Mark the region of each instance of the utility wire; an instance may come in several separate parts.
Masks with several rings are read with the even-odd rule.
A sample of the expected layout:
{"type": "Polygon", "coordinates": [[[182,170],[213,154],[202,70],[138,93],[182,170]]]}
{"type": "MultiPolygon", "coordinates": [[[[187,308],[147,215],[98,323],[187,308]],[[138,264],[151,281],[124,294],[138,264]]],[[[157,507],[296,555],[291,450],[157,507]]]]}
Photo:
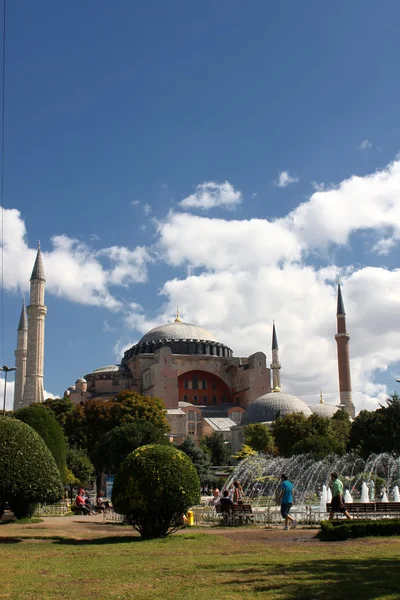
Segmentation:
{"type": "Polygon", "coordinates": [[[4,364],[5,352],[4,335],[4,162],[5,140],[5,76],[6,54],[6,0],[3,0],[3,37],[2,60],[2,107],[1,120],[2,124],[1,139],[1,350],[2,364],[4,364]]]}

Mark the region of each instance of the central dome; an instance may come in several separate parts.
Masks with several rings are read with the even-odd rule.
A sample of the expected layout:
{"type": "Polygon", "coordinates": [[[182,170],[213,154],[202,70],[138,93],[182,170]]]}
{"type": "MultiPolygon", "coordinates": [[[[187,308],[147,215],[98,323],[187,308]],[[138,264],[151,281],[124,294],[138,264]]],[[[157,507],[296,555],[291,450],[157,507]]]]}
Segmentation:
{"type": "Polygon", "coordinates": [[[140,344],[162,340],[183,340],[206,341],[217,342],[217,339],[210,332],[199,326],[179,321],[175,321],[164,325],[153,328],[142,337],[139,343],[140,344]]]}

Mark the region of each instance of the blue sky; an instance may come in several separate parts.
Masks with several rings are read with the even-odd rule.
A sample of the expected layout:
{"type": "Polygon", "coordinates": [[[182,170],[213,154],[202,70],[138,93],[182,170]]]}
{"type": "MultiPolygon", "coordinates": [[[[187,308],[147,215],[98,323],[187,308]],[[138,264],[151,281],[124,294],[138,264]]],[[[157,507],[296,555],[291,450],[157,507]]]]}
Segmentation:
{"type": "MultiPolygon", "coordinates": [[[[275,316],[282,349],[282,379],[289,390],[311,400],[325,386],[329,400],[335,401],[334,308],[328,311],[335,278],[339,272],[350,280],[343,294],[358,317],[368,305],[365,292],[382,284],[382,267],[390,278],[375,309],[391,316],[383,339],[368,310],[350,326],[355,354],[353,380],[359,392],[359,406],[370,406],[392,389],[400,358],[393,332],[397,331],[395,290],[399,282],[396,227],[400,227],[399,209],[386,219],[363,223],[352,203],[363,203],[365,178],[395,164],[385,190],[373,192],[377,204],[390,193],[395,209],[399,202],[397,164],[400,136],[398,59],[400,47],[400,5],[394,1],[355,1],[350,3],[257,1],[181,2],[84,1],[64,4],[45,1],[16,0],[7,6],[5,209],[17,209],[27,232],[22,245],[4,254],[13,272],[6,278],[4,363],[12,364],[21,293],[26,291],[36,239],[41,240],[48,277],[45,382],[46,391],[59,394],[85,372],[116,360],[116,350],[136,341],[146,328],[172,317],[175,301],[185,309],[183,317],[211,329],[240,353],[262,350],[269,354],[271,322],[275,316]],[[340,220],[350,223],[345,233],[333,229],[312,247],[302,238],[307,250],[301,257],[282,253],[272,262],[273,249],[285,241],[271,229],[271,250],[252,244],[246,225],[252,219],[276,223],[318,193],[325,195],[329,223],[338,215],[329,191],[333,185],[340,191],[345,208],[340,220]],[[228,183],[241,199],[226,209],[218,186],[216,208],[182,208],[179,203],[206,182],[228,183]],[[122,263],[108,249],[117,247],[146,254],[139,274],[109,275],[110,261],[119,270],[122,263]],[[105,291],[115,299],[113,308],[105,298],[94,306],[90,288],[85,297],[80,297],[81,278],[98,274],[99,264],[106,276],[105,291]],[[233,239],[231,255],[247,255],[248,261],[214,263],[209,228],[221,230],[221,247],[233,239]],[[307,277],[293,278],[289,266],[295,264],[298,273],[313,271],[321,286],[308,313],[302,310],[310,302],[307,277]],[[64,250],[58,266],[52,237],[63,236],[64,250]],[[395,238],[383,254],[376,243],[393,234],[395,238]],[[240,272],[252,274],[253,287],[240,281],[240,272]],[[292,182],[279,188],[277,182],[284,171],[292,182]],[[358,176],[350,193],[342,182],[358,176]],[[68,294],[69,277],[75,277],[75,292],[68,294]],[[305,340],[306,318],[314,332],[305,340]],[[266,275],[258,254],[265,251],[266,275]],[[195,257],[192,244],[206,253],[195,257]],[[324,191],[316,192],[314,182],[325,185],[324,191]],[[67,273],[55,283],[57,271],[67,273]],[[305,356],[315,361],[309,370],[305,356]],[[365,339],[374,347],[365,351],[365,339]],[[165,230],[172,234],[165,243],[165,230]],[[282,277],[279,291],[274,284],[282,277]]],[[[5,222],[10,237],[16,238],[16,221],[5,222]]],[[[308,222],[322,223],[312,210],[308,222]]]]}

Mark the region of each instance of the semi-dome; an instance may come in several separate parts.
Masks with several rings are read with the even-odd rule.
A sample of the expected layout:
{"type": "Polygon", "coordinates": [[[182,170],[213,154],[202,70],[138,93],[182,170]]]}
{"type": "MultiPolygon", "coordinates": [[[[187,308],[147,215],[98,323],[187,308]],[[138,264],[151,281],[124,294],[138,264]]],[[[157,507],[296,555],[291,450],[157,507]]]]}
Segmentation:
{"type": "Polygon", "coordinates": [[[336,405],[326,404],[322,402],[322,404],[320,401],[320,403],[310,406],[312,413],[325,418],[331,418],[340,408],[340,407],[336,405]]]}
{"type": "Polygon", "coordinates": [[[275,421],[278,416],[283,417],[290,414],[297,413],[301,413],[307,417],[311,416],[312,412],[306,403],[300,399],[292,395],[278,391],[274,391],[258,398],[252,403],[251,403],[243,417],[242,422],[243,425],[275,421]]]}
{"type": "Polygon", "coordinates": [[[217,342],[216,337],[202,327],[192,324],[177,321],[153,328],[142,337],[139,344],[154,342],[161,340],[181,340],[208,341],[217,342]]]}

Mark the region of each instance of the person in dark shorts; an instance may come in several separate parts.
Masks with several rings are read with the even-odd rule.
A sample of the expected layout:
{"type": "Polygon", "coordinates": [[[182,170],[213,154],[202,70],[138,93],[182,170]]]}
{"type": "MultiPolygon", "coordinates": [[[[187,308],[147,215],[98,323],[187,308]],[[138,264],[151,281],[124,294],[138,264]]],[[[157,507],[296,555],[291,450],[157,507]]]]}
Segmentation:
{"type": "Polygon", "coordinates": [[[332,490],[332,494],[331,509],[329,517],[329,521],[333,519],[335,513],[339,512],[345,515],[348,520],[351,520],[352,518],[346,510],[343,495],[343,485],[341,481],[338,476],[338,472],[331,472],[332,490]]]}
{"type": "Polygon", "coordinates": [[[281,490],[280,494],[281,508],[281,514],[283,519],[285,519],[285,524],[284,529],[287,530],[289,529],[289,522],[291,522],[294,529],[297,525],[297,522],[289,513],[292,506],[293,500],[292,494],[293,486],[286,475],[287,474],[281,474],[281,490]]]}

